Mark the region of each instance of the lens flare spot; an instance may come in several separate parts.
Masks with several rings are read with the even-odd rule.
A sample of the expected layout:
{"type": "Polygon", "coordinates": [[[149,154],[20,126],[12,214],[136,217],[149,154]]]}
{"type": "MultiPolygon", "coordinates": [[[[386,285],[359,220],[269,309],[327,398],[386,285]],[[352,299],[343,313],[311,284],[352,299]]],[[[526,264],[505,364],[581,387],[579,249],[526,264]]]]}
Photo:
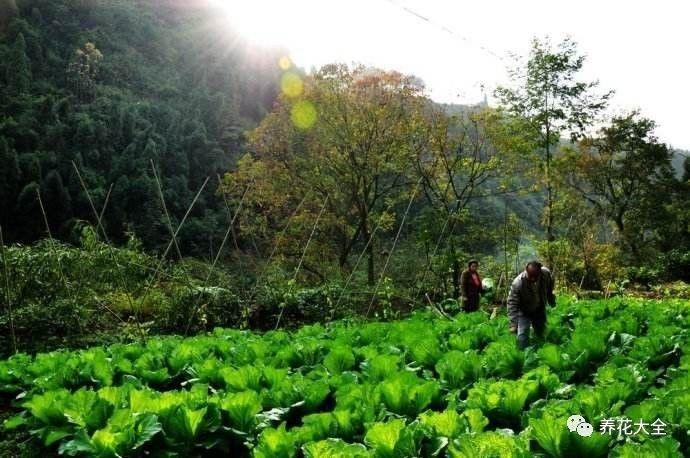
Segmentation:
{"type": "Polygon", "coordinates": [[[287,71],[292,65],[291,59],[286,56],[284,56],[279,59],[278,65],[283,71],[287,71]]]}
{"type": "Polygon", "coordinates": [[[306,100],[303,100],[296,103],[291,110],[291,120],[297,128],[305,130],[311,128],[316,121],[317,113],[316,109],[312,103],[306,100]]]}
{"type": "Polygon", "coordinates": [[[284,95],[292,98],[297,97],[302,94],[303,88],[303,83],[301,78],[296,74],[292,72],[287,72],[282,76],[281,81],[281,89],[284,95]]]}

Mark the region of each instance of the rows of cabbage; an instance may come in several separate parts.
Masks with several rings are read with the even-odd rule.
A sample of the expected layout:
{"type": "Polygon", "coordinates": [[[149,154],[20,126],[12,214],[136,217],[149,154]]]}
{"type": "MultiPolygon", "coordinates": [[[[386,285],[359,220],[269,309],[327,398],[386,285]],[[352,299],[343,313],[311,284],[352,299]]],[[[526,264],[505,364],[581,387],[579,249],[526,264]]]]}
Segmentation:
{"type": "Polygon", "coordinates": [[[518,350],[504,316],[491,320],[484,313],[460,314],[452,321],[423,312],[398,322],[342,322],[304,327],[295,332],[275,331],[263,334],[218,328],[212,334],[188,338],[171,337],[151,338],[144,344],[115,345],[73,352],[61,351],[30,356],[20,354],[0,363],[0,397],[18,413],[4,423],[5,430],[26,430],[49,450],[70,456],[128,456],[159,453],[168,456],[189,456],[229,452],[235,456],[282,457],[372,456],[379,457],[449,456],[454,457],[499,456],[679,456],[690,451],[690,303],[679,301],[615,300],[603,301],[562,301],[550,312],[546,338],[525,351],[518,350]],[[567,430],[566,421],[571,414],[581,414],[594,425],[605,418],[621,417],[663,420],[668,426],[664,437],[641,435],[620,437],[595,431],[591,437],[582,437],[567,430]]]}

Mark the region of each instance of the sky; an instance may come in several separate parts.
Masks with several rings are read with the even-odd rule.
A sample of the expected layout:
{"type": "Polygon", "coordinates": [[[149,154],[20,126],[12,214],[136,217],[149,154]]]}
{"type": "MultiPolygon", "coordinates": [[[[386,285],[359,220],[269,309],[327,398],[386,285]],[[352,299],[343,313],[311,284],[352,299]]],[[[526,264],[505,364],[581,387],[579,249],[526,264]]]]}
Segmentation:
{"type": "Polygon", "coordinates": [[[657,134],[661,140],[676,148],[690,149],[690,8],[685,2],[668,0],[646,1],[593,0],[565,1],[532,0],[528,1],[354,0],[224,0],[224,10],[232,26],[248,39],[266,46],[279,46],[285,48],[296,65],[307,70],[332,62],[359,63],[415,75],[424,80],[429,97],[439,102],[471,104],[479,102],[483,96],[482,87],[492,103],[491,93],[497,85],[508,83],[509,53],[527,56],[531,38],[549,36],[554,43],[569,35],[578,43],[579,51],[587,56],[582,74],[583,80],[599,79],[601,90],[616,89],[609,112],[619,114],[636,108],[658,123],[657,134]],[[428,19],[419,18],[405,8],[428,19]]]}

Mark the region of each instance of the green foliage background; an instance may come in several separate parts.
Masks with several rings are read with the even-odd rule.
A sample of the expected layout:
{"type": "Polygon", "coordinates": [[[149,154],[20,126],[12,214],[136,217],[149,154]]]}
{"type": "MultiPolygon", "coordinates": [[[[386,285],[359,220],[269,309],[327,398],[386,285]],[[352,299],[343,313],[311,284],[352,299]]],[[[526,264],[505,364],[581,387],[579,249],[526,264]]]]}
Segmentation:
{"type": "MultiPolygon", "coordinates": [[[[109,235],[124,241],[127,230],[135,232],[148,248],[158,248],[167,234],[149,161],[155,161],[162,177],[164,193],[174,220],[179,220],[205,180],[229,169],[243,145],[243,132],[263,117],[276,95],[279,52],[256,49],[235,36],[204,2],[150,1],[91,1],[63,2],[28,0],[18,2],[16,14],[8,13],[4,34],[0,29],[0,160],[2,171],[0,222],[6,242],[30,242],[46,234],[35,191],[40,190],[53,234],[69,241],[76,219],[92,219],[91,209],[71,163],[76,162],[100,211],[111,183],[114,187],[104,221],[109,235]],[[88,58],[88,44],[93,45],[102,58],[88,58]]],[[[214,193],[217,183],[207,185],[182,232],[186,254],[208,254],[209,235],[224,221],[225,209],[214,193]]]]}

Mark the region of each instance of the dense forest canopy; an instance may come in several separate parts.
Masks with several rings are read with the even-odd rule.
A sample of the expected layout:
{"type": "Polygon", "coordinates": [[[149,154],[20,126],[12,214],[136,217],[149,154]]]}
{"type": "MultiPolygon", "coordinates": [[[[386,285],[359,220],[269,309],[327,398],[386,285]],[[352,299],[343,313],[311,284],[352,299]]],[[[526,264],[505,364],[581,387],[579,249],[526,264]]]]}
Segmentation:
{"type": "Polygon", "coordinates": [[[130,230],[150,248],[158,248],[167,234],[150,161],[157,164],[169,212],[178,221],[208,176],[214,181],[205,187],[182,232],[183,248],[187,254],[208,253],[208,237],[223,230],[225,210],[220,199],[214,197],[218,174],[228,171],[243,148],[243,132],[256,124],[269,110],[277,92],[279,51],[255,48],[233,33],[206,2],[153,1],[73,2],[35,1],[3,2],[2,34],[0,38],[0,155],[3,166],[1,222],[6,242],[30,242],[46,234],[36,194],[40,192],[53,235],[71,241],[77,220],[93,220],[90,205],[72,163],[78,168],[100,212],[112,184],[112,191],[103,221],[109,234],[118,241],[130,230]]]}

